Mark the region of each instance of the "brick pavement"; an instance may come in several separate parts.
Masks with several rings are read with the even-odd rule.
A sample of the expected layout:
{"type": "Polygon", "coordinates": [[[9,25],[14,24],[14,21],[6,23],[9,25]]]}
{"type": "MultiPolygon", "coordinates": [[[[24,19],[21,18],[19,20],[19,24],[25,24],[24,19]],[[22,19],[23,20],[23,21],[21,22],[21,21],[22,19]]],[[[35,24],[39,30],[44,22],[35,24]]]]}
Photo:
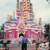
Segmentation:
{"type": "MultiPolygon", "coordinates": [[[[9,50],[21,50],[21,48],[9,48],[9,50]]],[[[32,48],[28,47],[27,50],[35,50],[35,48],[31,47],[32,48]]]]}

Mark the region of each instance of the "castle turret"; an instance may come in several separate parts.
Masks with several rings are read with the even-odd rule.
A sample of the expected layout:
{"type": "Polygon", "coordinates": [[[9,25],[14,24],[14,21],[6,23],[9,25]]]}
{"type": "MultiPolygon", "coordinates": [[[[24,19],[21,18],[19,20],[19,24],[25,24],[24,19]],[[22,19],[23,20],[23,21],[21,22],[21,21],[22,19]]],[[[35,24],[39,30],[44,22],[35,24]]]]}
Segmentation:
{"type": "Polygon", "coordinates": [[[28,17],[29,16],[30,6],[30,0],[23,0],[23,7],[22,8],[23,12],[23,16],[22,16],[24,19],[28,17]]]}
{"type": "Polygon", "coordinates": [[[39,24],[41,27],[42,21],[41,20],[43,19],[39,18],[39,24]]]}
{"type": "Polygon", "coordinates": [[[17,0],[17,3],[16,6],[17,4],[16,8],[19,9],[19,0],[17,0]]]}
{"type": "Polygon", "coordinates": [[[19,0],[17,0],[16,12],[16,17],[20,17],[21,15],[20,7],[20,3],[19,0]]]}
{"type": "Polygon", "coordinates": [[[30,17],[33,18],[34,18],[34,16],[32,7],[32,3],[30,3],[30,17]]]}

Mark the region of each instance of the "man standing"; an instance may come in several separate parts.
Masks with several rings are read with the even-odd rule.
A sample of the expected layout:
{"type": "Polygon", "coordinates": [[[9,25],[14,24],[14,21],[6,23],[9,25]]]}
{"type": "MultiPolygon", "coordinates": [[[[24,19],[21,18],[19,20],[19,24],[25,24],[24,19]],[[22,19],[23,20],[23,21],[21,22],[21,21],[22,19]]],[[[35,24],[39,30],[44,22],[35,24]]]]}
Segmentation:
{"type": "Polygon", "coordinates": [[[22,40],[22,47],[21,45],[22,50],[27,50],[27,45],[28,41],[26,37],[24,36],[22,40]]]}

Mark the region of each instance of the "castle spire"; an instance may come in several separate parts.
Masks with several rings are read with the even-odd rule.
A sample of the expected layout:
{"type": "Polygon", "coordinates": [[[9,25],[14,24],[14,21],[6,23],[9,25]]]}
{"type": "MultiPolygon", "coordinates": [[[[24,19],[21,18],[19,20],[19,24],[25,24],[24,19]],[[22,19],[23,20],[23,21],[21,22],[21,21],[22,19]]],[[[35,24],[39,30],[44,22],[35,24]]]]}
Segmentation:
{"type": "Polygon", "coordinates": [[[17,9],[19,9],[19,0],[17,0],[17,9]]]}
{"type": "Polygon", "coordinates": [[[42,20],[43,19],[39,18],[39,23],[40,27],[42,24],[42,20]]]}
{"type": "Polygon", "coordinates": [[[27,18],[29,16],[30,6],[30,0],[23,0],[23,8],[22,6],[23,14],[23,18],[27,18]]]}
{"type": "Polygon", "coordinates": [[[32,3],[30,3],[30,14],[29,14],[31,19],[34,20],[34,16],[32,7],[32,3]]]}
{"type": "Polygon", "coordinates": [[[21,16],[20,6],[20,2],[21,1],[17,0],[16,12],[16,16],[19,17],[21,16]]]}

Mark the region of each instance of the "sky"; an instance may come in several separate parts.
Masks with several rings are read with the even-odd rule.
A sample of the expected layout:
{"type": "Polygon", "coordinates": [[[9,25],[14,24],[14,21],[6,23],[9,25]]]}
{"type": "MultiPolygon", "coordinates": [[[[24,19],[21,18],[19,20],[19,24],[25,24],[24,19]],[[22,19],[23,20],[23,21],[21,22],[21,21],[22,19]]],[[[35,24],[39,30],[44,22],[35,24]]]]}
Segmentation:
{"type": "MultiPolygon", "coordinates": [[[[50,0],[49,1],[45,0],[30,0],[33,6],[34,15],[37,20],[40,18],[42,18],[42,24],[46,23],[50,23],[49,20],[50,22],[50,0]]],[[[12,12],[16,10],[16,0],[0,0],[0,25],[5,22],[8,15],[8,14],[12,14],[12,12]]]]}
{"type": "Polygon", "coordinates": [[[33,0],[31,1],[33,5],[33,8],[34,14],[38,21],[38,18],[42,18],[42,24],[46,23],[50,23],[49,20],[50,22],[50,0],[46,1],[48,0],[33,0]]]}
{"type": "Polygon", "coordinates": [[[14,10],[15,12],[16,8],[16,0],[0,0],[0,25],[4,23],[6,20],[9,14],[12,14],[14,10]]]}

